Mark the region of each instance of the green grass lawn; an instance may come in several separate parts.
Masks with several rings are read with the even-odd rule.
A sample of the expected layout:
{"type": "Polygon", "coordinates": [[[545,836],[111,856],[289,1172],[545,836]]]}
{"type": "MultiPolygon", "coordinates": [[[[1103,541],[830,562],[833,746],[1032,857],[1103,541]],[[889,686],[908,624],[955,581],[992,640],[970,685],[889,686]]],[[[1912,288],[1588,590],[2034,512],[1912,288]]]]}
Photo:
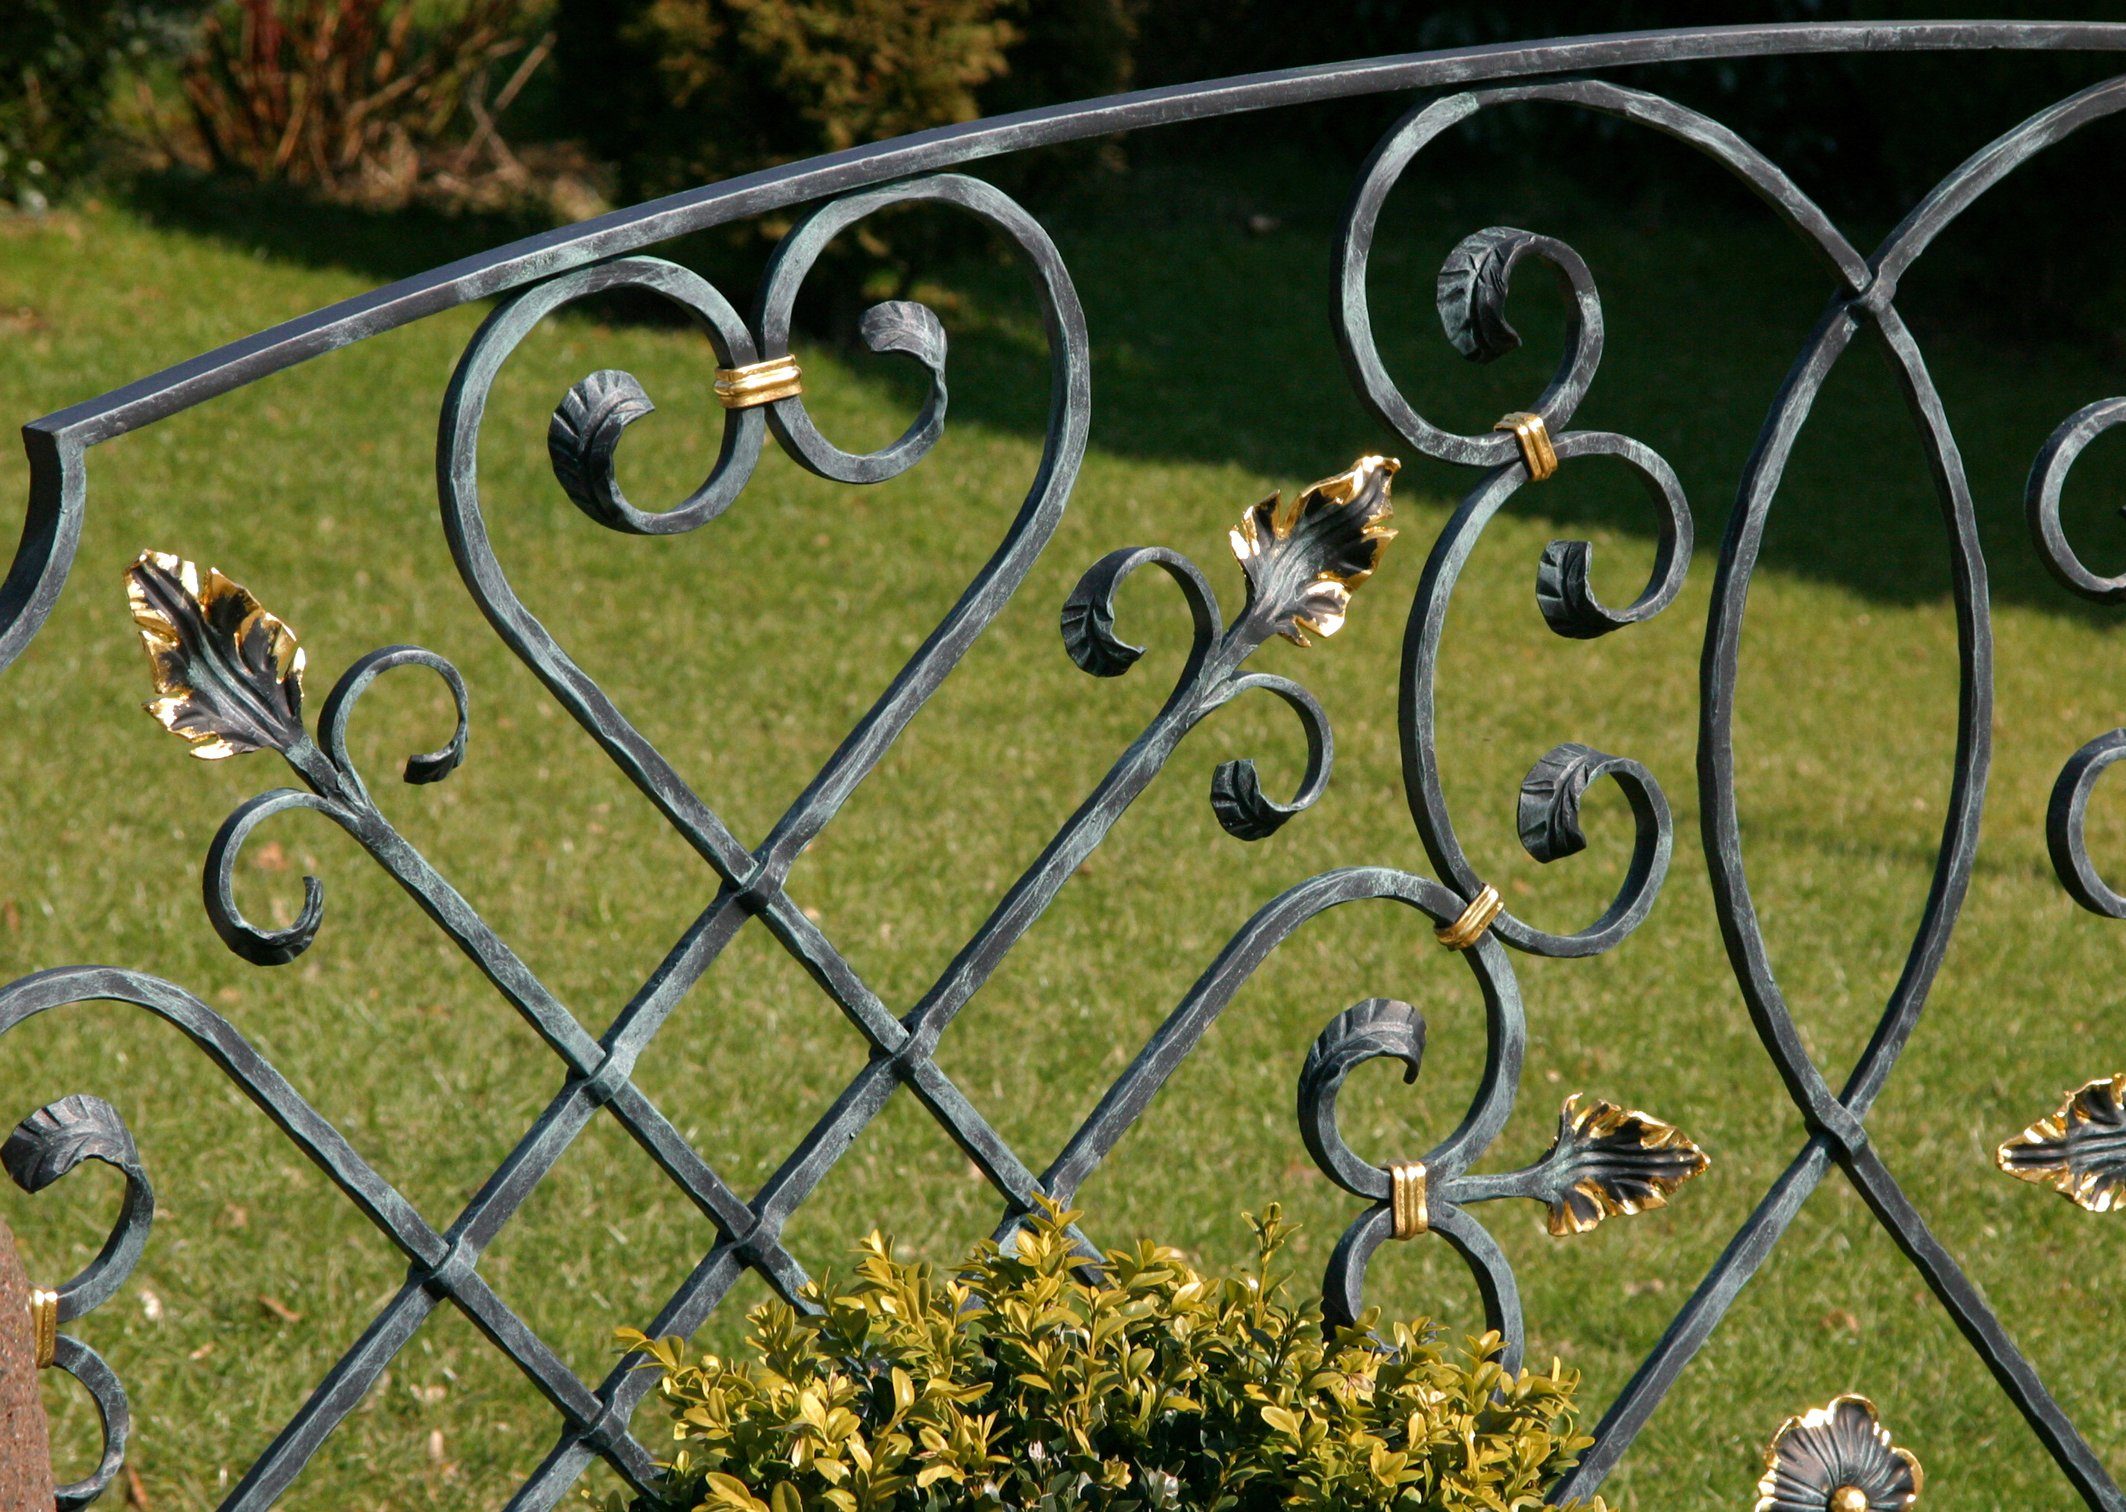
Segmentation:
{"type": "MultiPolygon", "coordinates": [[[[403,753],[433,745],[443,716],[429,679],[387,679],[365,705],[355,749],[389,813],[586,1023],[599,1030],[713,891],[713,878],[493,637],[458,582],[437,526],[431,454],[442,387],[482,312],[472,308],[363,344],[96,450],[75,580],[40,639],[0,685],[0,976],[88,960],[146,968],[226,1013],[441,1228],[560,1083],[554,1058],[344,835],[304,814],[275,820],[250,847],[243,899],[255,918],[289,917],[307,872],[328,886],[326,926],[298,964],[257,970],[222,949],[198,903],[204,848],[231,806],[288,778],[274,758],[195,764],[137,708],[149,689],[118,575],[148,545],[222,566],[301,633],[315,699],[363,651],[412,640],[454,659],[473,689],[471,757],[440,787],[384,790],[403,753]]],[[[1676,863],[1655,913],[1621,948],[1589,962],[1517,961],[1532,1035],[1520,1110],[1489,1164],[1519,1165],[1546,1147],[1562,1097],[1581,1089],[1673,1118],[1714,1157],[1669,1210],[1555,1242],[1529,1204],[1480,1210],[1518,1267],[1535,1354],[1564,1356],[1597,1414],[1805,1136],[1745,1018],[1720,944],[1698,844],[1694,758],[1698,653],[1722,525],[1756,425],[1826,293],[1820,274],[1746,203],[1610,213],[1554,185],[1438,190],[1413,177],[1375,257],[1382,340],[1415,403],[1468,430],[1531,398],[1553,359],[1560,309],[1542,277],[1514,302],[1529,348],[1489,370],[1461,364],[1439,338],[1429,283],[1447,248],[1486,223],[1564,234],[1605,291],[1609,353],[1579,420],[1656,446],[1691,492],[1702,547],[1681,599],[1655,622],[1588,644],[1550,636],[1529,591],[1545,541],[1591,538],[1604,600],[1628,599],[1651,563],[1650,517],[1623,469],[1586,464],[1517,499],[1492,527],[1458,590],[1438,694],[1446,784],[1468,850],[1524,917],[1574,929],[1598,912],[1624,868],[1630,820],[1613,788],[1590,796],[1588,854],[1540,869],[1513,836],[1516,785],[1552,743],[1581,739],[1646,762],[1676,809],[1676,863]]],[[[1086,302],[1096,351],[1093,445],[1064,523],[1021,592],[795,871],[789,888],[890,1004],[910,1004],[1163,699],[1187,636],[1179,597],[1148,578],[1127,591],[1124,630],[1153,650],[1118,682],[1080,675],[1058,644],[1056,610],[1084,567],[1118,545],[1173,545],[1241,601],[1224,534],[1247,504],[1392,446],[1348,393],[1328,333],[1328,242],[1342,185],[1271,173],[1253,190],[1149,170],[1057,208],[1051,223],[1086,302]]],[[[936,270],[953,351],[953,424],[924,466],[872,491],[823,484],[773,452],[727,516],[678,541],[603,533],[567,504],[545,468],[545,414],[594,367],[629,368],[664,407],[625,443],[630,496],[667,500],[699,478],[717,434],[704,344],[673,329],[584,315],[548,323],[504,373],[482,448],[488,518],[521,593],[744,840],[762,835],[993,547],[1038,457],[1044,357],[1026,281],[1001,255],[973,247],[936,270]]],[[[1895,1170],[2113,1467],[2126,1470],[2126,1405],[2106,1319],[2126,1305],[2126,1233],[1991,1169],[1992,1146],[2120,1059],[2119,932],[2068,903],[2044,858],[2043,803],[2066,755],[2122,718],[2115,623],[2051,586],[2022,531],[2021,474],[2057,421],[2120,383],[2103,349],[2005,340],[2023,293],[2011,276],[1986,312],[1922,270],[1906,297],[1963,440],[1994,574],[1999,703],[1986,843],[1945,974],[1870,1127],[1895,1170]]],[[[1751,878],[1782,985],[1833,1081],[1866,1039],[1923,903],[1950,775],[1956,658],[1944,546],[1919,448],[1881,361],[1856,348],[1818,405],[1781,499],[1751,601],[1736,746],[1751,878]]],[[[1407,457],[1397,543],[1337,638],[1257,659],[1315,689],[1335,722],[1336,779],[1323,802],[1260,845],[1226,838],[1205,799],[1216,762],[1253,754],[1278,794],[1297,778],[1301,736],[1273,700],[1243,698],[1196,733],[942,1042],[945,1069],[1038,1170],[1228,937],[1267,898],[1330,864],[1426,865],[1403,800],[1394,722],[1400,635],[1427,550],[1467,475],[1407,457]]],[[[80,1327],[131,1388],[136,1467],[157,1509],[213,1505],[402,1280],[405,1263],[186,1042],[138,1011],[88,1005],[29,1024],[0,1043],[1,1121],[78,1090],[112,1097],[136,1134],[162,1199],[151,1250],[124,1294],[80,1327]]],[[[1370,1158],[1414,1158],[1458,1118],[1482,1058],[1481,1006],[1467,973],[1405,909],[1354,905],[1314,921],[1266,964],[1083,1195],[1096,1239],[1156,1235],[1220,1264],[1245,1252],[1240,1209],[1279,1199],[1300,1218],[1306,1285],[1356,1207],[1307,1161],[1291,1108],[1305,1047],[1331,1014],[1372,994],[1407,997],[1428,1015],[1431,1055],[1414,1089],[1379,1065],[1355,1077],[1344,1126],[1370,1158]]],[[[1748,1505],[1765,1440],[1789,1411],[1859,1389],[1926,1464],[1930,1508],[2071,1507],[2067,1487],[1883,1232],[1834,1174],[1607,1486],[1630,1506],[1674,1512],[1748,1505]]],[[[27,419],[455,251],[442,231],[240,211],[172,191],[0,226],[0,413],[27,419]]],[[[861,1064],[860,1039],[760,927],[749,927],[666,1028],[640,1080],[742,1191],[756,1186],[861,1064]]],[[[615,1124],[597,1121],[493,1248],[482,1271],[585,1375],[605,1371],[615,1325],[646,1322],[713,1236],[615,1124]]],[[[520,1374],[446,1308],[322,1452],[288,1504],[347,1509],[496,1505],[551,1444],[556,1419],[520,1374]]],[[[995,1197],[912,1098],[901,1096],[849,1152],[787,1234],[815,1270],[875,1224],[942,1258],[989,1230],[995,1197]]],[[[850,448],[896,435],[917,389],[898,364],[805,351],[814,414],[850,448]]],[[[99,1174],[0,1205],[41,1280],[71,1272],[102,1239],[112,1187],[99,1174]]],[[[1385,1250],[1371,1295],[1395,1311],[1478,1328],[1475,1289],[1443,1244],[1385,1250]]],[[[2073,490],[2070,528],[2101,563],[2102,442],[2073,490]]],[[[2126,807],[2100,794],[2091,852],[2126,870],[2126,807]]],[[[67,1473],[94,1443],[85,1410],[55,1389],[67,1473]]],[[[749,1280],[703,1337],[726,1342],[765,1287],[749,1280]]]]}

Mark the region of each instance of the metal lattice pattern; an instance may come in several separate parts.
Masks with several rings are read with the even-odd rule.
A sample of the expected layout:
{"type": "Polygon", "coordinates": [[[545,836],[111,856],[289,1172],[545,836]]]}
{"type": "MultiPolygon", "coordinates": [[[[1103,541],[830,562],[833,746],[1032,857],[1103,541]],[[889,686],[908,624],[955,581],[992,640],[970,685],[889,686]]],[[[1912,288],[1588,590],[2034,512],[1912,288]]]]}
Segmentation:
{"type": "MultiPolygon", "coordinates": [[[[1421,1069],[1425,1023],[1409,1004],[1372,999],[1325,1027],[1299,1076],[1300,1130],[1326,1175],[1367,1204],[1335,1250],[1324,1289],[1333,1316],[1357,1313],[1368,1259],[1386,1239],[1436,1232],[1465,1258],[1516,1363],[1524,1336],[1513,1270],[1471,1209],[1502,1197],[1546,1202],[1557,1233],[1660,1204],[1705,1161],[1675,1128],[1634,1109],[1567,1102],[1553,1149],[1524,1171],[1471,1174],[1513,1111],[1526,1032],[1509,952],[1582,957],[1610,949],[1648,917],[1672,858],[1671,810],[1653,773],[1631,759],[1560,743],[1526,777],[1519,816],[1522,843],[1541,862],[1583,849],[1578,803],[1593,781],[1615,779],[1636,816],[1631,863],[1615,901],[1582,931],[1551,934],[1508,911],[1458,841],[1436,770],[1434,662],[1458,575],[1487,523],[1517,490],[1587,456],[1616,457],[1643,479],[1660,534],[1649,584],[1623,609],[1594,596],[1586,542],[1554,542],[1538,566],[1537,605],[1556,634],[1590,639],[1654,617],[1677,597],[1693,554],[1691,513],[1669,464],[1639,440],[1569,427],[1603,353],[1602,304],[1583,260],[1555,238],[1495,227],[1464,239],[1439,275],[1439,314],[1455,347],[1481,361],[1517,342],[1504,307],[1518,265],[1548,263],[1572,300],[1565,359],[1534,404],[1477,436],[1439,430],[1406,403],[1377,354],[1365,279],[1381,204],[1428,143],[1479,111],[1532,102],[1600,113],[1686,142],[1748,184],[1819,256],[1835,291],[1767,417],[1721,551],[1704,657],[1699,794],[1716,904],[1745,1004],[1811,1134],[1608,1413],[1556,1499],[1594,1491],[1834,1163],[1912,1260],[2090,1507],[2126,1510],[2126,1499],[1882,1162],[1864,1123],[1921,1011],[1971,876],[1989,756],[1991,676],[1986,578],[1961,462],[1938,396],[1894,301],[1901,277],[1952,220],[2016,166],[2079,127],[2126,107],[2126,77],[2097,85],[2023,122],[1955,170],[1866,256],[1775,165],[1719,123],[1658,96],[1560,72],[1684,58],[1997,46],[2126,50],[2126,26],[1922,24],[1742,28],[1587,39],[1391,59],[1134,95],[930,133],[732,181],[521,243],[298,321],[29,426],[34,488],[24,541],[0,596],[0,667],[17,656],[55,601],[79,540],[88,448],[340,345],[481,297],[507,295],[467,348],[445,396],[437,465],[445,531],[464,581],[497,632],[706,863],[703,910],[601,1034],[553,994],[386,819],[347,752],[347,723],[375,678],[410,665],[442,677],[459,712],[452,742],[407,763],[407,781],[441,780],[463,757],[468,699],[455,667],[419,647],[387,647],[355,662],[306,725],[294,639],[240,587],[173,557],[145,557],[130,578],[170,727],[211,753],[277,750],[303,785],[260,794],[233,812],[207,852],[207,912],[230,949],[263,966],[294,960],[322,927],[320,885],[293,926],[264,930],[237,909],[232,868],[255,828],[291,808],[323,813],[361,843],[552,1048],[567,1073],[554,1099],[449,1226],[434,1228],[220,1016],[177,986],[133,971],[74,967],[0,988],[0,1032],[57,1006],[99,998],[134,1004],[179,1026],[410,1260],[407,1280],[227,1498],[232,1509],[270,1505],[441,1302],[458,1307],[553,1403],[563,1430],[512,1506],[553,1507],[597,1456],[644,1488],[656,1467],[627,1424],[652,1378],[623,1364],[594,1387],[579,1379],[482,1279],[480,1257],[603,1108],[717,1227],[718,1240],[646,1328],[691,1334],[748,1268],[793,1299],[806,1277],[779,1239],[785,1222],[904,1084],[1004,1197],[1004,1232],[1043,1195],[1067,1203],[1263,959],[1306,920],[1348,901],[1389,899],[1418,911],[1469,964],[1487,1009],[1488,1058],[1467,1117],[1424,1159],[1376,1167],[1351,1150],[1336,1127],[1336,1095],[1351,1067],[1381,1056],[1421,1069]],[[1091,416],[1085,319],[1056,249],[1031,215],[995,188],[948,170],[985,155],[1149,125],[1352,94],[1472,86],[1416,106],[1374,152],[1338,235],[1338,337],[1355,390],[1409,449],[1480,472],[1431,550],[1410,617],[1399,712],[1409,806],[1437,878],[1358,865],[1302,881],[1247,920],[1051,1164],[1036,1175],[934,1061],[940,1037],[1198,721],[1242,692],[1272,693],[1302,721],[1311,757],[1292,800],[1271,799],[1248,760],[1221,765],[1211,795],[1220,823],[1243,840],[1267,835],[1315,802],[1331,776],[1328,718],[1303,686],[1245,668],[1268,637],[1332,633],[1385,542],[1392,460],[1372,456],[1296,497],[1252,510],[1235,536],[1247,597],[1229,624],[1204,573],[1165,548],[1119,549],[1092,565],[1062,610],[1065,647],[1088,674],[1117,677],[1141,654],[1114,629],[1114,592],[1139,567],[1158,566],[1190,606],[1194,640],[1171,696],[930,987],[903,1013],[889,1008],[782,888],[788,871],[1013,594],[1056,528],[1083,458],[1091,416]],[[954,207],[1002,231],[1029,267],[1044,307],[1052,390],[1041,464],[1004,538],[944,618],[762,841],[739,841],[519,600],[491,550],[478,499],[478,441],[489,387],[520,340],[564,305],[623,286],[677,304],[710,340],[729,409],[717,463],[692,497],[660,514],[629,503],[613,473],[619,438],[648,400],[626,373],[590,374],[556,411],[549,439],[558,484],[598,524],[635,535],[685,532],[710,522],[743,492],[768,433],[809,471],[849,485],[882,482],[920,463],[944,430],[946,332],[924,306],[893,302],[865,315],[866,343],[923,365],[931,391],[903,437],[873,454],[843,452],[813,426],[789,343],[796,295],[827,242],[880,208],[915,200],[954,207]],[[1955,777],[1932,888],[1903,976],[1841,1089],[1807,1056],[1769,967],[1741,856],[1730,739],[1745,598],[1787,454],[1832,366],[1866,330],[1902,384],[1932,466],[1950,546],[1961,668],[1955,777]],[[740,1197],[631,1079],[667,1018],[748,919],[758,917],[870,1045],[869,1059],[758,1194],[740,1197]],[[639,249],[746,215],[812,205],[775,252],[750,322],[701,278],[639,249]]],[[[128,1201],[104,1253],[58,1296],[60,1320],[76,1319],[114,1292],[145,1246],[154,1203],[133,1141],[109,1103],[77,1095],[34,1114],[6,1145],[6,1167],[30,1191],[95,1157],[125,1172],[128,1201]]],[[[2118,1084],[2098,1082],[2001,1151],[2002,1165],[2099,1207],[2121,1191],[2118,1084]]],[[[2091,574],[2060,534],[2062,478],[2091,437],[2126,418],[2126,399],[2071,416],[2040,455],[2029,488],[2032,530],[2061,581],[2099,601],[2126,600],[2126,581],[2091,574]]],[[[2116,731],[2075,754],[2056,791],[2049,836],[2063,883],[2090,910],[2126,917],[2086,856],[2080,827],[2092,783],[2126,748],[2116,731]]],[[[1901,1464],[1867,1404],[1846,1398],[1781,1430],[1766,1496],[1814,1484],[1778,1457],[1868,1451],[1893,1492],[1901,1464]]],[[[116,1378],[85,1344],[62,1335],[55,1362],[86,1383],[106,1415],[105,1463],[61,1500],[77,1506],[106,1486],[122,1460],[127,1412],[116,1378]]]]}

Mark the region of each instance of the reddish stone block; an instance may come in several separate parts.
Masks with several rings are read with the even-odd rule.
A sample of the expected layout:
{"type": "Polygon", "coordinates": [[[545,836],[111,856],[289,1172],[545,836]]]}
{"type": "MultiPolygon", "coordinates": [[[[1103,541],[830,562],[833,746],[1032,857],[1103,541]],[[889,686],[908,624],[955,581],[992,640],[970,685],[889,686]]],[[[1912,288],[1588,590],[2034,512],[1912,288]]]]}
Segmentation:
{"type": "Polygon", "coordinates": [[[29,1305],[30,1285],[6,1223],[0,1221],[0,1512],[52,1512],[56,1501],[50,1462],[48,1423],[40,1396],[29,1305]]]}

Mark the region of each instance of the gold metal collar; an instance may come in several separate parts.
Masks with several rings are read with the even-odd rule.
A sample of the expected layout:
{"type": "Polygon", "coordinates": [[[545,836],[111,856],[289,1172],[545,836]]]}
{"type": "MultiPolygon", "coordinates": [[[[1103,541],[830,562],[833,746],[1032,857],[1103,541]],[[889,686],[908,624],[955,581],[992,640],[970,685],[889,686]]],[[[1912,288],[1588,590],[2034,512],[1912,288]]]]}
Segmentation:
{"type": "Polygon", "coordinates": [[[1509,412],[1492,427],[1496,431],[1511,431],[1517,438],[1531,481],[1542,482],[1557,472],[1558,460],[1545,422],[1540,412],[1509,412]]]}
{"type": "Polygon", "coordinates": [[[1440,944],[1448,949],[1461,950],[1473,946],[1503,910],[1502,898],[1494,886],[1486,883],[1453,923],[1437,928],[1435,934],[1440,944]]]}
{"type": "Polygon", "coordinates": [[[739,367],[718,370],[714,387],[719,402],[727,409],[740,409],[761,406],[802,393],[801,368],[793,355],[785,354],[739,367]]]}
{"type": "Polygon", "coordinates": [[[1396,1240],[1406,1240],[1427,1233],[1429,1226],[1426,1166],[1421,1162],[1400,1162],[1390,1165],[1392,1233],[1396,1240]]]}
{"type": "Polygon", "coordinates": [[[55,1362],[57,1337],[59,1295],[53,1291],[37,1289],[30,1292],[29,1305],[32,1325],[34,1358],[36,1367],[41,1370],[51,1368],[55,1362]]]}

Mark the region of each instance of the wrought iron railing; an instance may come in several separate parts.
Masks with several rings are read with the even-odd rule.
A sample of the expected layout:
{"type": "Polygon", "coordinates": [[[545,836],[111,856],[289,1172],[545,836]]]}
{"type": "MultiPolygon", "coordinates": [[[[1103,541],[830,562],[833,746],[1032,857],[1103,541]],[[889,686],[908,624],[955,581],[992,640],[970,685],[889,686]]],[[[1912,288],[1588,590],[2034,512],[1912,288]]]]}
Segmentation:
{"type": "MultiPolygon", "coordinates": [[[[1518,828],[1538,861],[1580,850],[1579,801],[1591,782],[1614,777],[1637,821],[1629,869],[1614,902],[1582,931],[1551,934],[1515,916],[1459,842],[1435,765],[1434,664],[1458,572],[1507,498],[1582,457],[1616,457],[1644,480],[1660,533],[1651,581],[1622,609],[1596,598],[1586,542],[1555,542],[1540,562],[1537,605],[1557,635],[1590,639],[1654,617],[1679,593],[1692,553],[1692,517],[1671,467],[1639,440],[1570,426],[1603,354],[1603,310],[1585,263],[1563,242],[1519,230],[1485,229],[1463,240],[1439,275],[1439,314],[1463,355],[1485,361],[1516,345],[1505,299],[1521,263],[1546,262],[1571,296],[1567,354],[1545,391],[1490,432],[1459,436],[1427,422],[1391,381],[1377,352],[1366,271],[1382,201],[1419,152],[1447,127],[1500,104],[1547,100],[1641,125],[1690,145],[1744,182],[1819,256],[1833,293],[1762,426],[1720,554],[1703,659],[1699,778],[1704,844],[1722,929],[1744,1002],[1810,1134],[1599,1424],[1594,1446],[1554,1496],[1592,1493],[1834,1165],[1854,1184],[2090,1507],[2126,1509],[2126,1497],[1882,1161],[1865,1122],[1923,1008],[1971,877],[1991,741],[1987,578],[1957,445],[1896,297],[1900,280],[1946,226],[2015,167],[2080,127],[2126,107],[2126,76],[2098,84],[2033,116],[1956,168],[1866,255],[1774,163],[1720,123],[1660,96],[1586,76],[1629,64],[1786,54],[2015,48],[2126,51],[2126,25],[1927,23],[1772,26],[1596,37],[1400,57],[1166,89],[947,128],[732,180],[503,247],[275,328],[27,426],[33,485],[23,540],[0,595],[0,668],[20,654],[58,599],[81,537],[90,448],[352,342],[479,299],[499,298],[444,393],[437,471],[445,529],[464,582],[497,632],[716,875],[715,894],[608,1026],[582,1023],[384,815],[349,754],[347,727],[364,692],[388,670],[420,666],[444,680],[459,713],[451,743],[406,763],[407,782],[442,780],[464,754],[467,689],[449,661],[410,645],[371,652],[344,672],[309,722],[295,637],[239,585],[174,556],[144,555],[127,578],[159,692],[152,711],[204,757],[277,750],[300,783],[244,802],[206,854],[206,912],[232,951],[265,966],[301,956],[323,921],[318,882],[293,925],[261,928],[234,901],[233,866],[257,826],[295,807],[326,815],[360,843],[539,1034],[567,1069],[563,1087],[452,1223],[435,1228],[219,1014],[178,985],[128,969],[55,968],[0,988],[0,1033],[51,1008],[97,998],[136,1005],[182,1028],[410,1261],[405,1283],[227,1496],[228,1508],[262,1508],[282,1493],[439,1305],[451,1303],[534,1383],[561,1419],[558,1438],[511,1505],[551,1508],[597,1458],[643,1488],[657,1470],[629,1423],[651,1377],[624,1364],[586,1383],[482,1278],[481,1256],[600,1111],[620,1122],[720,1236],[647,1327],[656,1335],[695,1331],[748,1269],[793,1298],[806,1276],[781,1239],[786,1222],[898,1089],[908,1087],[1003,1197],[1006,1231],[1043,1195],[1066,1202],[1127,1131],[1248,976],[1305,920],[1352,899],[1391,899],[1422,913],[1475,974],[1489,1021],[1486,1068],[1462,1125],[1421,1159],[1374,1166],[1340,1137],[1336,1095],[1353,1066],[1382,1056],[1420,1067],[1425,1024],[1411,1005],[1375,998],[1336,1016],[1299,1072],[1300,1131],[1323,1172],[1364,1204],[1332,1256],[1324,1290],[1331,1315],[1355,1315],[1368,1262],[1385,1240],[1437,1233],[1464,1257],[1514,1361],[1524,1342],[1514,1271],[1475,1213],[1500,1197],[1539,1199],[1561,1233],[1662,1203],[1705,1159],[1668,1123],[1612,1104],[1566,1104],[1552,1151],[1524,1171],[1472,1174],[1513,1109],[1525,1037],[1512,953],[1587,957],[1616,945],[1647,916],[1672,859],[1671,811],[1646,767],[1575,743],[1556,746],[1523,782],[1518,828]],[[1237,932],[1057,1156],[1039,1169],[1004,1140],[935,1059],[941,1036],[1202,716],[1250,689],[1275,694],[1299,716],[1311,753],[1298,793],[1277,801],[1245,759],[1220,766],[1211,797],[1220,824],[1242,840],[1264,837],[1313,804],[1331,777],[1327,715],[1304,686],[1245,667],[1268,637],[1334,633],[1385,541],[1394,460],[1370,456],[1293,499],[1248,510],[1233,538],[1246,595],[1228,623],[1208,576],[1162,547],[1116,550],[1091,566],[1061,611],[1068,654],[1093,676],[1123,675],[1141,653],[1114,629],[1115,590],[1146,565],[1171,576],[1193,616],[1193,645],[1168,700],[913,1006],[890,1008],[783,886],[784,876],[1017,589],[1058,523],[1077,475],[1091,422],[1086,321],[1061,257],[1040,224],[1003,192],[960,170],[984,157],[1135,128],[1378,92],[1425,96],[1373,152],[1339,232],[1337,336],[1356,392],[1408,449],[1474,470],[1472,488],[1433,544],[1409,624],[1399,720],[1410,810],[1436,876],[1362,866],[1325,871],[1270,901],[1237,932]],[[876,484],[921,463],[946,423],[946,334],[930,309],[893,301],[864,315],[867,345],[921,363],[931,391],[907,433],[878,452],[849,454],[814,427],[792,345],[792,306],[827,242],[877,210],[916,200],[955,207],[1001,230],[1034,272],[1046,320],[1051,396],[1041,463],[1002,545],[762,842],[742,843],[520,601],[491,550],[479,502],[479,442],[489,388],[519,342],[552,313],[604,290],[636,289],[687,311],[715,347],[726,420],[716,465],[691,498],[661,514],[629,502],[615,478],[615,447],[648,399],[626,372],[593,372],[555,410],[548,441],[558,484],[594,521],[621,532],[668,535],[705,525],[739,498],[770,433],[797,463],[831,481],[876,484]],[[1950,541],[1961,670],[1954,783],[1928,900],[1901,979],[1842,1088],[1809,1058],[1767,964],[1739,841],[1731,737],[1745,599],[1788,452],[1832,366],[1864,331],[1888,354],[1930,460],[1950,541]],[[670,1012],[756,917],[869,1042],[863,1069],[755,1195],[735,1191],[632,1079],[670,1012]],[[807,211],[775,250],[750,321],[702,278],[643,249],[705,227],[798,207],[807,211]]],[[[88,1345],[59,1330],[113,1295],[147,1244],[154,1203],[135,1143],[110,1104],[83,1094],[39,1110],[5,1145],[8,1172],[33,1192],[90,1158],[123,1171],[127,1202],[104,1250],[81,1277],[33,1302],[39,1355],[85,1384],[105,1416],[104,1464],[61,1503],[91,1500],[122,1465],[128,1412],[118,1379],[88,1345]]],[[[1903,1507],[1918,1490],[1918,1469],[1855,1397],[1790,1421],[1770,1450],[1759,1509],[1903,1507]]],[[[2126,1078],[2094,1082],[2000,1151],[2001,1167],[2103,1211],[2126,1191],[2126,1078]]],[[[2072,415],[2038,457],[2029,488],[2030,525],[2059,580],[2093,600],[2126,600],[2126,582],[2085,569],[2060,533],[2060,483],[2088,440],[2126,417],[2114,398],[2072,415]]],[[[2126,748],[2117,730],[2078,751],[2060,777],[2047,832],[2061,881],[2087,909],[2126,918],[2084,851],[2081,823],[2093,782],[2126,748]]]]}

